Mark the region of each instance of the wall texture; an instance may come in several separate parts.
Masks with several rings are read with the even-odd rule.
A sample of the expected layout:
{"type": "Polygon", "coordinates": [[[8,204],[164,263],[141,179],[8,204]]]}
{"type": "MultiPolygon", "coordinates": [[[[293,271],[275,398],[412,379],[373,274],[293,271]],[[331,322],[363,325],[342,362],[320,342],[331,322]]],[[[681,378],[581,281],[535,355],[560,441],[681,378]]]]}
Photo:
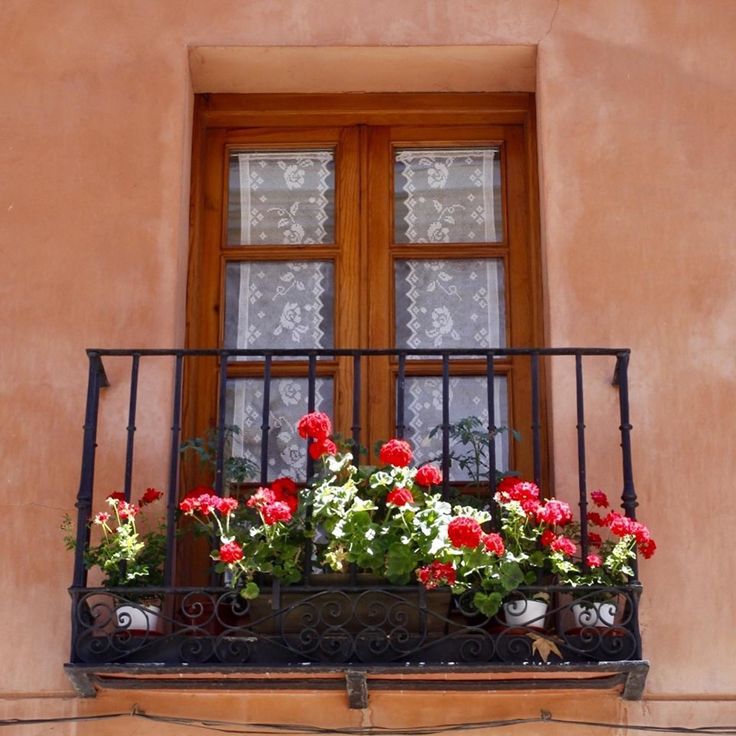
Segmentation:
{"type": "MultiPolygon", "coordinates": [[[[652,664],[645,701],[634,705],[604,698],[375,695],[366,714],[349,713],[339,696],[303,693],[277,697],[283,720],[396,725],[421,715],[426,723],[534,714],[541,708],[604,720],[697,725],[736,722],[736,595],[731,584],[735,461],[733,434],[736,391],[736,231],[733,225],[736,99],[736,4],[727,0],[406,0],[224,0],[215,6],[205,0],[5,0],[0,9],[0,172],[0,243],[4,277],[0,282],[0,431],[3,585],[0,618],[12,634],[1,642],[0,714],[5,717],[126,710],[136,701],[157,712],[226,713],[235,719],[274,720],[273,695],[187,701],[168,695],[107,695],[91,703],[75,700],[60,667],[67,657],[69,560],[57,531],[60,515],[73,507],[78,475],[85,374],[85,346],[171,346],[183,343],[192,88],[189,49],[200,46],[388,47],[398,76],[397,49],[414,46],[535,46],[546,322],[550,345],[625,345],[633,348],[632,381],[635,468],[643,518],[650,520],[661,551],[643,570],[645,589],[642,617],[645,652],[652,664]]],[[[563,377],[552,375],[556,423],[570,418],[563,377]]],[[[106,726],[57,727],[47,733],[125,733],[129,726],[110,721],[106,726]]],[[[600,447],[590,474],[613,478],[614,454],[600,447]]],[[[273,89],[289,87],[283,68],[273,68],[273,89]]],[[[557,464],[558,484],[574,478],[574,470],[557,464]]],[[[157,473],[154,438],[144,461],[157,473]]],[[[563,457],[571,438],[560,435],[554,451],[563,457]]],[[[313,76],[313,90],[339,83],[313,76]]],[[[138,732],[167,733],[157,726],[137,724],[138,732]]],[[[162,393],[168,395],[165,376],[155,377],[162,393]]]]}

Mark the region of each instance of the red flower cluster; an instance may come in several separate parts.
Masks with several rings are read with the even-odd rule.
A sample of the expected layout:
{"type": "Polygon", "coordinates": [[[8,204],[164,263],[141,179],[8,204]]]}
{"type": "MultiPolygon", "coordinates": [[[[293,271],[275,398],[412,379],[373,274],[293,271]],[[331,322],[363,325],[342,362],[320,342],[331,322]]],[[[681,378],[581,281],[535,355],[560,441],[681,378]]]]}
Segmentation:
{"type": "Polygon", "coordinates": [[[330,419],[328,415],[322,412],[312,412],[302,416],[297,425],[297,429],[300,436],[305,439],[310,438],[318,440],[323,440],[328,438],[332,433],[332,427],[330,419]]]}
{"type": "MultiPolygon", "coordinates": [[[[645,559],[649,559],[656,551],[656,543],[651,537],[649,529],[643,524],[616,511],[610,511],[604,518],[597,512],[588,512],[587,517],[589,522],[597,526],[608,529],[617,537],[634,536],[636,540],[638,550],[645,559]]],[[[591,495],[593,499],[599,506],[604,508],[608,506],[608,499],[602,491],[594,491],[591,495]]],[[[589,532],[588,539],[591,546],[599,547],[602,543],[601,536],[594,532],[589,532]]]]}
{"type": "Polygon", "coordinates": [[[126,520],[129,518],[133,518],[140,512],[140,508],[136,504],[132,504],[124,501],[118,503],[118,514],[121,520],[126,520]]]}
{"type": "Polygon", "coordinates": [[[590,568],[596,568],[602,566],[602,560],[600,556],[596,554],[589,554],[586,558],[586,565],[590,568]]]}
{"type": "Polygon", "coordinates": [[[451,563],[443,563],[439,561],[435,561],[424,567],[420,568],[416,572],[419,582],[423,584],[425,588],[430,590],[444,584],[453,585],[456,583],[456,572],[451,563]]]}
{"type": "Polygon", "coordinates": [[[337,446],[330,438],[317,438],[309,445],[308,450],[310,456],[313,460],[317,460],[326,455],[334,456],[337,452],[337,446]]]}
{"type": "Polygon", "coordinates": [[[275,500],[283,502],[287,504],[294,514],[298,507],[299,500],[298,496],[299,490],[295,482],[290,477],[282,477],[275,480],[271,483],[270,488],[275,495],[275,500]]]}
{"type": "Polygon", "coordinates": [[[539,499],[540,491],[538,487],[535,483],[521,480],[514,477],[508,476],[499,482],[495,499],[498,503],[506,503],[514,501],[518,502],[521,506],[525,513],[530,514],[536,513],[539,507],[539,499]]]}
{"type": "Polygon", "coordinates": [[[229,564],[237,562],[243,558],[243,549],[237,542],[231,541],[221,545],[219,551],[219,559],[223,562],[229,564]]]}
{"type": "Polygon", "coordinates": [[[293,514],[289,506],[284,501],[276,501],[259,509],[265,523],[270,526],[278,522],[287,522],[291,520],[293,514]]]}
{"type": "Polygon", "coordinates": [[[410,490],[405,488],[400,487],[394,489],[387,494],[386,503],[399,507],[404,506],[408,504],[413,503],[414,499],[410,490]]]}
{"type": "Polygon", "coordinates": [[[199,487],[191,492],[180,502],[179,507],[181,511],[188,515],[198,512],[205,516],[217,511],[225,515],[229,515],[238,508],[238,500],[227,496],[223,498],[216,496],[212,490],[204,487],[199,487]],[[198,495],[193,495],[198,491],[204,491],[198,495]]]}
{"type": "Polygon", "coordinates": [[[502,537],[496,533],[489,533],[483,535],[481,540],[486,550],[487,551],[495,554],[500,557],[505,553],[505,546],[502,537]]]}
{"type": "Polygon", "coordinates": [[[261,487],[247,500],[246,505],[251,508],[256,508],[261,514],[265,522],[270,525],[278,521],[289,521],[298,508],[298,489],[294,481],[287,477],[283,477],[274,481],[270,487],[261,487]],[[288,516],[285,516],[282,506],[288,510],[288,516]],[[277,504],[279,504],[279,508],[271,508],[277,504]]]}
{"type": "Polygon", "coordinates": [[[467,517],[455,517],[448,525],[448,535],[453,546],[457,548],[467,547],[470,548],[475,548],[480,544],[483,533],[480,524],[474,519],[467,517]]]}
{"type": "Polygon", "coordinates": [[[440,469],[433,465],[428,464],[420,467],[417,471],[415,477],[415,482],[420,485],[425,486],[440,485],[443,480],[442,473],[440,469]]]}
{"type": "Polygon", "coordinates": [[[398,439],[392,439],[382,445],[379,455],[381,463],[385,465],[392,465],[398,467],[406,467],[411,464],[413,457],[411,446],[408,442],[398,439]]]}
{"type": "Polygon", "coordinates": [[[591,492],[591,498],[594,503],[598,506],[602,508],[609,508],[609,502],[606,494],[601,490],[596,490],[591,492]]]}
{"type": "Polygon", "coordinates": [[[156,501],[164,496],[164,492],[155,488],[147,488],[143,495],[139,498],[138,503],[141,508],[147,505],[156,501]]]}
{"type": "Polygon", "coordinates": [[[572,556],[576,553],[577,549],[575,543],[570,539],[560,534],[549,546],[552,551],[559,552],[565,555],[572,556]]]}
{"type": "Polygon", "coordinates": [[[573,515],[570,507],[566,502],[555,499],[548,499],[543,506],[539,506],[536,511],[536,518],[538,523],[545,523],[551,526],[559,525],[563,526],[572,521],[573,515]]]}
{"type": "Polygon", "coordinates": [[[98,512],[94,518],[93,523],[101,525],[106,523],[111,517],[110,513],[104,512],[98,512]]]}
{"type": "Polygon", "coordinates": [[[547,529],[542,534],[540,538],[540,543],[544,546],[549,546],[558,538],[554,531],[547,529]]]}
{"type": "Polygon", "coordinates": [[[114,499],[120,502],[125,501],[125,495],[123,492],[119,491],[115,491],[108,495],[106,499],[114,499]]]}

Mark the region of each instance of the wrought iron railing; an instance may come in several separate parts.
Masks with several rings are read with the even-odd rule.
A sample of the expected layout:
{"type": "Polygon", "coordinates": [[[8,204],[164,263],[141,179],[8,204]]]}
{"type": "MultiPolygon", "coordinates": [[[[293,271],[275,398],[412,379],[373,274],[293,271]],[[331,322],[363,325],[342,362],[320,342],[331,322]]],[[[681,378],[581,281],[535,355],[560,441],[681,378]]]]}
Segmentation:
{"type": "MultiPolygon", "coordinates": [[[[352,442],[358,447],[364,439],[361,424],[361,381],[365,364],[377,355],[393,359],[396,373],[396,437],[406,434],[405,381],[414,357],[436,360],[442,388],[441,425],[444,493],[449,491],[450,404],[449,385],[454,361],[473,359],[477,374],[485,375],[490,449],[489,482],[496,482],[494,377],[497,359],[528,360],[531,402],[530,421],[533,479],[542,481],[542,368],[546,362],[567,357],[574,360],[579,516],[583,557],[588,552],[585,410],[583,364],[588,359],[609,359],[618,391],[618,411],[613,423],[620,433],[622,508],[633,519],[637,503],[632,471],[627,368],[630,352],[624,348],[450,350],[268,350],[91,350],[79,495],[74,577],[72,587],[72,665],[133,665],[243,667],[284,667],[311,664],[427,666],[456,663],[482,666],[630,662],[642,659],[637,609],[641,588],[635,576],[628,584],[611,588],[589,587],[582,598],[567,586],[553,585],[520,588],[515,599],[521,618],[515,620],[502,613],[489,617],[478,614],[463,596],[452,596],[448,590],[425,591],[421,586],[396,587],[376,580],[365,583],[357,572],[337,581],[328,575],[311,575],[295,586],[265,583],[261,597],[250,603],[225,586],[187,587],[185,571],[175,571],[177,510],[182,438],[183,379],[186,361],[217,358],[219,375],[217,442],[214,487],[220,496],[225,490],[225,396],[229,362],[233,356],[258,360],[263,387],[260,483],[268,481],[270,384],[278,359],[304,360],[307,383],[306,410],[314,410],[318,365],[327,358],[352,360],[352,442]],[[89,588],[84,558],[95,486],[95,462],[102,389],[109,385],[105,364],[113,360],[130,361],[128,409],[122,479],[125,497],[130,500],[139,405],[138,393],[141,362],[163,357],[171,361],[173,392],[166,496],[167,552],[163,586],[155,588],[89,588]],[[162,612],[157,622],[147,618],[141,597],[160,599],[162,612]],[[544,593],[550,603],[544,612],[533,609],[537,593],[544,593]],[[593,604],[605,597],[616,601],[615,613],[593,604]],[[585,602],[581,620],[574,608],[585,602]],[[125,602],[133,608],[119,612],[125,602]]],[[[306,477],[312,476],[312,460],[307,458],[306,477]]]]}

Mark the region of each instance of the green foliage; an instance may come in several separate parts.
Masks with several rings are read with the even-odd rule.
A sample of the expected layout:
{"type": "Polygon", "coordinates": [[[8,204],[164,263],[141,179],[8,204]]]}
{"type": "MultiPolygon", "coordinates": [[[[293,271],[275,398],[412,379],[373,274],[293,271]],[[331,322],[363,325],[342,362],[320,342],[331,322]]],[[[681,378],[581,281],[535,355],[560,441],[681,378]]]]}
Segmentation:
{"type": "MultiPolygon", "coordinates": [[[[232,441],[234,436],[240,434],[240,428],[235,425],[226,425],[224,429],[224,458],[223,469],[225,483],[243,483],[255,478],[257,469],[256,463],[249,457],[232,457],[232,441]]],[[[194,454],[200,466],[209,472],[213,472],[216,467],[218,443],[218,428],[212,427],[203,436],[189,439],[182,443],[180,450],[181,454],[194,454]]]]}
{"type": "MultiPolygon", "coordinates": [[[[468,475],[473,483],[478,484],[487,483],[491,472],[491,439],[509,431],[515,440],[521,440],[521,435],[515,430],[510,430],[506,427],[498,427],[492,433],[479,417],[471,415],[449,425],[448,432],[451,442],[456,448],[459,444],[461,449],[453,449],[450,453],[450,464],[454,463],[468,475]]],[[[442,432],[442,428],[439,424],[430,431],[429,437],[433,437],[442,432]]],[[[505,475],[496,470],[496,483],[505,475]]]]}

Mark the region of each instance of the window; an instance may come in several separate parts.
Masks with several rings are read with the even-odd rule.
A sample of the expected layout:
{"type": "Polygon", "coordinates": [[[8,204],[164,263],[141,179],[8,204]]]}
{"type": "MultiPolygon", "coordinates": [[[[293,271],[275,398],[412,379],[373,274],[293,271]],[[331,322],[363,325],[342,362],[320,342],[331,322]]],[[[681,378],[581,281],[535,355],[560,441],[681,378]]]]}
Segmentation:
{"type": "MultiPolygon", "coordinates": [[[[188,348],[405,348],[410,350],[527,347],[541,344],[538,269],[536,255],[532,112],[529,95],[217,95],[198,98],[193,181],[193,235],[188,298],[188,348]]],[[[271,370],[268,477],[304,473],[304,446],[296,437],[294,423],[306,410],[306,359],[275,360],[271,370]]],[[[404,425],[421,461],[433,457],[440,447],[428,436],[440,417],[437,399],[442,367],[437,357],[410,356],[406,366],[404,425]]],[[[227,364],[226,418],[243,429],[234,449],[259,464],[263,361],[241,358],[227,364]]],[[[363,445],[394,435],[396,425],[397,359],[387,356],[373,356],[361,381],[363,445]]],[[[528,361],[499,356],[495,367],[494,398],[496,424],[527,430],[531,399],[528,361]]],[[[352,370],[345,359],[319,359],[315,406],[333,415],[337,428],[347,434],[351,425],[352,370]]],[[[473,415],[488,420],[485,362],[470,357],[451,362],[451,420],[473,415]]],[[[196,435],[217,421],[218,366],[213,362],[187,371],[186,431],[196,435]]],[[[506,434],[498,445],[497,465],[531,473],[531,442],[510,443],[506,434]]]]}

